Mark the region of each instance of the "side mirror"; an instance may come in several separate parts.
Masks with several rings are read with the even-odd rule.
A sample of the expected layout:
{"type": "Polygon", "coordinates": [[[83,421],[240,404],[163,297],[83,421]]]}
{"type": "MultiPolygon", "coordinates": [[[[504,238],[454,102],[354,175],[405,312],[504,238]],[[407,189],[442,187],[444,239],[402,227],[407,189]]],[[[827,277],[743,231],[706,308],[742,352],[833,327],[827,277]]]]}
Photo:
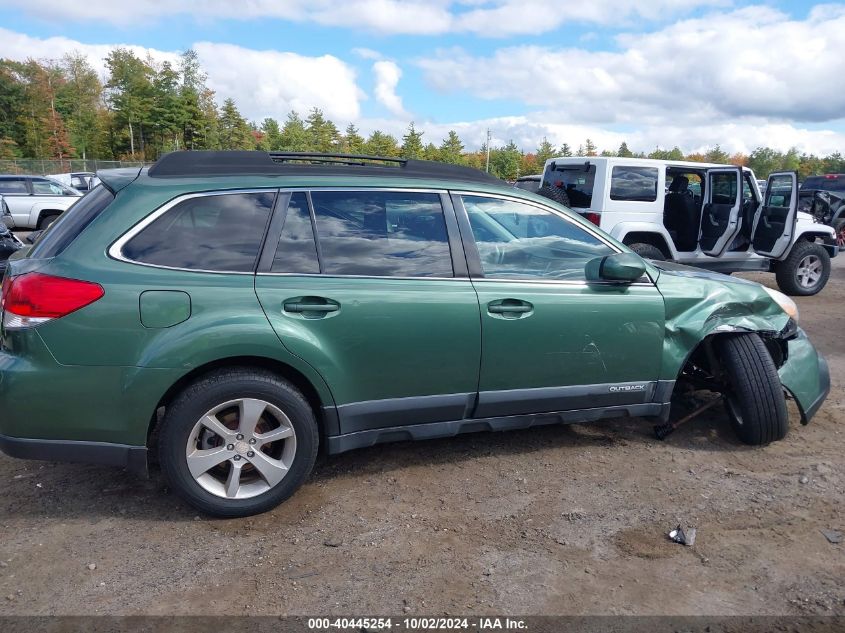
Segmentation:
{"type": "Polygon", "coordinates": [[[585,271],[587,282],[600,282],[633,283],[642,277],[646,271],[645,263],[641,257],[633,253],[623,252],[592,259],[586,264],[585,271]]]}

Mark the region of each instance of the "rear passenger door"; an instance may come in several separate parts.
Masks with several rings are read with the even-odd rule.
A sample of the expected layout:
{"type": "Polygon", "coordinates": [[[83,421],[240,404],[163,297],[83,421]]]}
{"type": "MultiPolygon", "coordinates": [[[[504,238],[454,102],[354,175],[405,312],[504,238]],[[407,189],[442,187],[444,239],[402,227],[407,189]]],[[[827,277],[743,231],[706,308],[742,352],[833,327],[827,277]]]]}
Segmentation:
{"type": "Polygon", "coordinates": [[[336,401],[342,434],[465,418],[477,392],[481,346],[478,302],[467,273],[451,202],[442,192],[415,190],[353,190],[291,191],[272,222],[256,279],[256,293],[283,346],[312,365],[328,384],[336,401]]]}
{"type": "Polygon", "coordinates": [[[716,257],[721,256],[741,230],[742,192],[742,168],[725,167],[707,170],[705,181],[705,201],[702,211],[699,245],[704,254],[716,257]]]}
{"type": "Polygon", "coordinates": [[[769,176],[763,205],[758,212],[755,219],[752,240],[753,249],[758,254],[776,259],[782,257],[789,249],[795,229],[797,218],[798,190],[797,174],[793,171],[774,173],[769,176]]]}

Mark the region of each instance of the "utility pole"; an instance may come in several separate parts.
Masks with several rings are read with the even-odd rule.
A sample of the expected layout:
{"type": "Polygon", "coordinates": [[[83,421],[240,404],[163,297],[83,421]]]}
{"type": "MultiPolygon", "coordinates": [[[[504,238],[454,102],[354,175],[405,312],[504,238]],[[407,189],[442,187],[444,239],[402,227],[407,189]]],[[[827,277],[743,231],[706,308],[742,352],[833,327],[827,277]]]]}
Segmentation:
{"type": "Polygon", "coordinates": [[[490,151],[491,133],[489,128],[487,129],[486,154],[486,167],[485,171],[489,174],[490,155],[490,151]]]}

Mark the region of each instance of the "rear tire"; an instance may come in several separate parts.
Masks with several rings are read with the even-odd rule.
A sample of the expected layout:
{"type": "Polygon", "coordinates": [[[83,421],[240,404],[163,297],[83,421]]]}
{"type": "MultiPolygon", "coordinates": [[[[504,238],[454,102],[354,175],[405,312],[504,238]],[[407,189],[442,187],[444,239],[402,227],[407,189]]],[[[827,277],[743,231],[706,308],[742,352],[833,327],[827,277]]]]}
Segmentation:
{"type": "Polygon", "coordinates": [[[784,293],[795,296],[809,296],[814,295],[821,291],[827,283],[831,270],[830,256],[822,245],[812,242],[802,240],[794,244],[787,258],[777,264],[776,273],[777,284],[784,293]]]}
{"type": "Polygon", "coordinates": [[[204,513],[219,517],[243,517],[268,511],[290,497],[309,476],[315,461],[319,442],[318,429],[314,414],[307,400],[294,386],[271,372],[248,368],[231,368],[216,371],[189,385],[166,409],[158,442],[160,461],[166,480],[178,495],[204,513]]]}
{"type": "Polygon", "coordinates": [[[665,261],[666,258],[660,249],[650,244],[642,243],[636,243],[628,245],[628,246],[633,252],[646,259],[661,261],[665,261]]]}
{"type": "Polygon", "coordinates": [[[59,218],[60,214],[58,213],[50,213],[42,216],[38,221],[37,230],[44,230],[48,228],[51,224],[59,218]]]}
{"type": "Polygon", "coordinates": [[[730,389],[725,393],[726,407],[733,427],[742,442],[751,445],[764,445],[784,438],[788,430],[788,415],[784,392],[774,363],[763,342],[756,333],[723,336],[717,343],[717,349],[730,389]]]}
{"type": "Polygon", "coordinates": [[[544,185],[539,189],[537,194],[552,200],[568,208],[571,208],[570,200],[565,190],[559,187],[551,185],[544,185]]]}

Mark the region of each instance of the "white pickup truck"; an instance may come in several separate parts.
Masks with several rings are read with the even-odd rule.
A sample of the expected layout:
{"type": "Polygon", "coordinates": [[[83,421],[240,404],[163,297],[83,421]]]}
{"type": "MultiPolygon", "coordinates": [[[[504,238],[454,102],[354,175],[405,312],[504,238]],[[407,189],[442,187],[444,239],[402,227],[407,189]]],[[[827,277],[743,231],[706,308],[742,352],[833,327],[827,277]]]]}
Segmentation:
{"type": "Polygon", "coordinates": [[[812,295],[822,290],[830,274],[830,261],[838,252],[833,228],[816,221],[811,215],[798,211],[798,185],[796,172],[772,173],[763,196],[752,169],[730,165],[615,157],[561,157],[548,160],[545,164],[539,193],[579,212],[612,236],[646,258],[672,261],[726,273],[742,271],[773,271],[781,290],[791,295],[812,295]]]}
{"type": "Polygon", "coordinates": [[[57,181],[47,177],[19,175],[0,175],[0,192],[9,208],[14,229],[44,229],[64,212],[70,206],[84,194],[57,181]]]}

